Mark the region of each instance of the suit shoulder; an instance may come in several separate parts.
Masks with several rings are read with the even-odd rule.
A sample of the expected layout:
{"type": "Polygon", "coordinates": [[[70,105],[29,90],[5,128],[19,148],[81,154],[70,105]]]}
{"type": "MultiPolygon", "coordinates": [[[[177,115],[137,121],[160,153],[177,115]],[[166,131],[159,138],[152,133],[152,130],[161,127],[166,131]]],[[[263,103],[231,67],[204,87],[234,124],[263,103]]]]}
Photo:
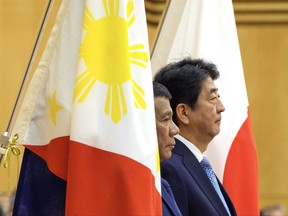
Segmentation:
{"type": "Polygon", "coordinates": [[[161,169],[164,168],[169,167],[173,168],[171,167],[176,167],[174,168],[182,166],[183,157],[180,155],[176,153],[173,153],[170,159],[166,160],[162,162],[161,163],[161,169]]]}

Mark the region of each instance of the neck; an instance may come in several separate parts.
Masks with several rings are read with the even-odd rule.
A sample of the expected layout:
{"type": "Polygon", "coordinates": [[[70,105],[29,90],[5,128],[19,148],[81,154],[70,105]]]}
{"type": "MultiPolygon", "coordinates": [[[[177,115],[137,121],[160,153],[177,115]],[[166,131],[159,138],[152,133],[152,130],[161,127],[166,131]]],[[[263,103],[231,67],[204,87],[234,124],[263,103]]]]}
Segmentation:
{"type": "Polygon", "coordinates": [[[180,129],[181,132],[179,134],[183,137],[189,141],[199,149],[202,153],[207,149],[208,145],[212,139],[207,139],[207,138],[205,139],[202,135],[202,137],[194,133],[188,132],[190,133],[184,133],[186,132],[180,129]]]}

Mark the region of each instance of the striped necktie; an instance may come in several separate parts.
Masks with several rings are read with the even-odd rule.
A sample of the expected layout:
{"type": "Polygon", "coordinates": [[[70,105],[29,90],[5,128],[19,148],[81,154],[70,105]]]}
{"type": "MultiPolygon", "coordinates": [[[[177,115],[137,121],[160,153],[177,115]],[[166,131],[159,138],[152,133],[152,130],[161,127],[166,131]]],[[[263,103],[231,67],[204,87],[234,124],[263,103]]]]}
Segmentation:
{"type": "Polygon", "coordinates": [[[221,191],[215,175],[211,166],[207,158],[205,157],[203,157],[202,161],[200,163],[202,167],[205,171],[210,181],[214,187],[221,200],[227,211],[229,215],[231,215],[228,207],[221,191]]]}

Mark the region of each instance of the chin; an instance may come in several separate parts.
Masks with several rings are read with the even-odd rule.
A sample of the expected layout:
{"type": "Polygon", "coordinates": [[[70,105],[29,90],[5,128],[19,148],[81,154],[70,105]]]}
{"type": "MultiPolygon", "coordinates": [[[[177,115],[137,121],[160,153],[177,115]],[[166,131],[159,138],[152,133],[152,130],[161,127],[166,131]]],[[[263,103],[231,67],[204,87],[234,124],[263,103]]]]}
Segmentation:
{"type": "Polygon", "coordinates": [[[167,160],[171,157],[171,155],[169,156],[170,155],[166,155],[162,157],[161,158],[160,160],[161,162],[167,160]]]}
{"type": "Polygon", "coordinates": [[[215,133],[215,136],[219,134],[220,132],[220,128],[216,129],[214,135],[215,133]]]}
{"type": "Polygon", "coordinates": [[[167,154],[166,160],[170,159],[172,155],[172,154],[171,152],[168,156],[167,154]]]}

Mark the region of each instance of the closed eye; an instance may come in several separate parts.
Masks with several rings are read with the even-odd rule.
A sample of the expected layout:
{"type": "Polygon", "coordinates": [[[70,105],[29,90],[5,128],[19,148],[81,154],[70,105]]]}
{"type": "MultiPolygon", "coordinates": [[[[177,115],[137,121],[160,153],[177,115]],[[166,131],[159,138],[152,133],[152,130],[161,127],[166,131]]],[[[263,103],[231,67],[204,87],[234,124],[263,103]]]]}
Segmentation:
{"type": "Polygon", "coordinates": [[[167,122],[171,119],[168,117],[166,118],[165,119],[164,117],[163,122],[167,122]]]}
{"type": "Polygon", "coordinates": [[[220,94],[217,94],[217,95],[211,98],[211,100],[215,100],[220,98],[220,94]]]}

